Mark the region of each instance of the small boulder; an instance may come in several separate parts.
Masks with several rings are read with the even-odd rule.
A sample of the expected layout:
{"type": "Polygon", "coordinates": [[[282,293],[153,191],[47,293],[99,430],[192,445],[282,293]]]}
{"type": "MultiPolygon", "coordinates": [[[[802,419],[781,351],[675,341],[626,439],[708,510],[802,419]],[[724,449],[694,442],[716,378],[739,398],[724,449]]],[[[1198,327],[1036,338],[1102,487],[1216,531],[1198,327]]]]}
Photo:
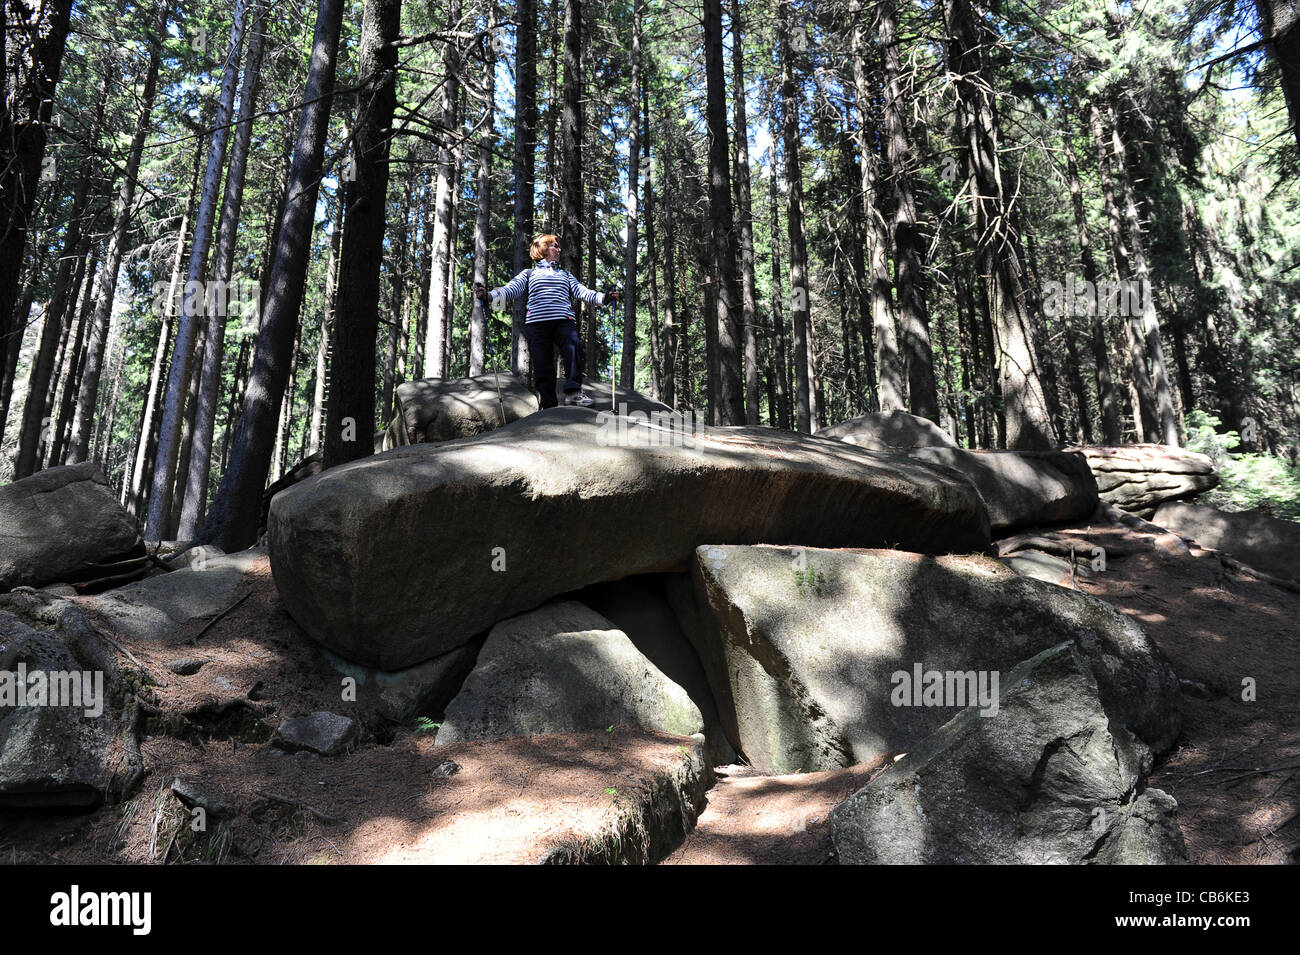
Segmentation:
{"type": "Polygon", "coordinates": [[[832,839],[842,864],[1167,864],[1187,862],[1187,851],[1175,817],[1176,802],[1163,791],[1142,788],[1142,779],[1151,767],[1150,751],[1107,717],[1088,662],[1071,642],[1041,652],[1011,671],[997,715],[984,717],[976,707],[962,711],[831,812],[832,839]]]}
{"type": "Polygon", "coordinates": [[[287,752],[305,751],[325,756],[333,756],[344,752],[358,738],[358,727],[354,720],[330,712],[318,711],[305,716],[297,717],[286,721],[279,726],[272,737],[271,744],[287,752]]]}
{"type": "Polygon", "coordinates": [[[667,677],[607,620],[577,601],[561,601],[498,623],[490,632],[475,667],[454,700],[449,704],[435,743],[440,746],[466,740],[607,729],[618,724],[688,736],[703,730],[703,717],[684,689],[667,677]]]}
{"type": "Polygon", "coordinates": [[[93,576],[91,564],[106,564],[145,554],[137,522],[122,508],[97,463],[87,463],[49,468],[0,488],[0,593],[22,585],[35,586],[55,582],[73,582],[93,576]]]}
{"type": "Polygon", "coordinates": [[[386,671],[348,661],[327,649],[321,648],[328,662],[336,671],[356,681],[356,702],[373,705],[380,715],[397,722],[404,722],[420,714],[441,712],[456,693],[474,664],[481,641],[472,642],[402,670],[386,671]]]}
{"type": "Polygon", "coordinates": [[[428,442],[448,441],[481,434],[533,413],[540,407],[535,394],[508,372],[495,372],[466,378],[448,379],[433,378],[404,382],[395,389],[395,417],[385,437],[384,449],[428,442]]]}
{"type": "Polygon", "coordinates": [[[918,447],[957,447],[950,434],[928,419],[895,409],[895,411],[868,413],[819,430],[815,434],[819,437],[834,438],[870,450],[905,450],[918,447]]]}

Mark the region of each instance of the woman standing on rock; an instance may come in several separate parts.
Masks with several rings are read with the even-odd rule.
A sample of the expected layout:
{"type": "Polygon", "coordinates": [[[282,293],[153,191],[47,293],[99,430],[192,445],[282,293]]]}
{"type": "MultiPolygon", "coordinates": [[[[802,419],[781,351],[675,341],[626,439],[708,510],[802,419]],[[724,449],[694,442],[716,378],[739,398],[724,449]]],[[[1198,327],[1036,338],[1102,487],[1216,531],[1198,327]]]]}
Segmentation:
{"type": "Polygon", "coordinates": [[[581,391],[582,373],[579,356],[580,340],[573,304],[574,299],[596,306],[602,306],[617,301],[621,294],[618,290],[604,293],[588,290],[573,276],[558,265],[561,249],[557,236],[543,233],[532,241],[530,254],[536,266],[522,271],[506,285],[489,291],[481,283],[475,286],[475,296],[487,306],[498,309],[515,300],[527,290],[528,300],[524,330],[542,409],[557,406],[554,348],[559,347],[566,374],[563,388],[565,405],[590,406],[594,401],[581,391]]]}

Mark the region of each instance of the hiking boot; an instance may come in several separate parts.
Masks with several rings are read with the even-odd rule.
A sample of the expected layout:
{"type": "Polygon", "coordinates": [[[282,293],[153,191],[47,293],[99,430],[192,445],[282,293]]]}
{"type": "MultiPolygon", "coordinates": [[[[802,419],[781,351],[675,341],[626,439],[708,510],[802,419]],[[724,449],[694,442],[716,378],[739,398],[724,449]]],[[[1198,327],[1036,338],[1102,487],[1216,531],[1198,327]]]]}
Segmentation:
{"type": "Polygon", "coordinates": [[[566,393],[563,400],[563,404],[567,406],[577,406],[588,407],[594,404],[594,400],[579,390],[578,392],[566,393]]]}

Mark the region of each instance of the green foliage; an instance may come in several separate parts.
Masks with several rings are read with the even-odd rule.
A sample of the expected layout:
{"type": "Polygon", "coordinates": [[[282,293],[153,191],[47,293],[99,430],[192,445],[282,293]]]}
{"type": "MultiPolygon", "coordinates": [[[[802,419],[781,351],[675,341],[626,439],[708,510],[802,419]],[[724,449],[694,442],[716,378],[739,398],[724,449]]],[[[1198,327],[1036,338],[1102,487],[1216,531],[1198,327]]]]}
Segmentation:
{"type": "Polygon", "coordinates": [[[1219,471],[1220,483],[1216,488],[1200,496],[1199,502],[1227,511],[1257,510],[1277,518],[1300,521],[1300,468],[1289,465],[1284,459],[1265,453],[1232,453],[1241,443],[1239,434],[1235,431],[1218,432],[1219,418],[1204,412],[1194,411],[1187,416],[1188,434],[1187,449],[1211,456],[1219,471]]]}

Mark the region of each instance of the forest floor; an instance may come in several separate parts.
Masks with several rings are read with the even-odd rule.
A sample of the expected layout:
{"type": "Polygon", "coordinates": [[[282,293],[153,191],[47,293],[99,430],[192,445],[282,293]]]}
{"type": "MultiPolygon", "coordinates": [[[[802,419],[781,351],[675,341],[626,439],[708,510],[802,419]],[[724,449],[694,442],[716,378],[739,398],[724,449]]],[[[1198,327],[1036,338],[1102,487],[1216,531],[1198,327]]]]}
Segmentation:
{"type": "MultiPolygon", "coordinates": [[[[0,814],[0,862],[61,864],[220,861],[233,863],[536,862],[555,849],[583,852],[629,834],[629,817],[654,815],[671,783],[691,774],[692,750],[681,737],[630,729],[436,746],[433,733],[387,721],[360,703],[340,703],[340,677],[285,612],[264,558],[244,578],[250,597],[215,622],[199,618],[181,626],[162,643],[128,645],[146,667],[159,675],[158,706],[172,717],[167,728],[152,725],[140,748],[148,775],[131,800],[87,813],[12,811],[0,814]],[[318,710],[346,713],[361,724],[361,741],[355,752],[336,758],[280,754],[268,741],[281,719],[318,710]],[[214,808],[205,833],[192,832],[189,812],[167,790],[178,776],[197,787],[214,808]],[[176,677],[163,665],[180,654],[206,660],[196,675],[176,677]]],[[[1181,825],[1193,863],[1288,863],[1300,852],[1300,596],[1226,569],[1212,552],[1160,547],[1109,561],[1106,570],[1075,582],[1138,620],[1188,684],[1181,697],[1185,724],[1175,749],[1159,761],[1148,782],[1177,798],[1181,825]],[[1242,701],[1242,679],[1257,682],[1257,700],[1242,701]]],[[[664,861],[671,864],[834,862],[828,819],[830,809],[884,768],[884,760],[830,772],[768,777],[747,766],[718,767],[697,826],[664,861]]],[[[1128,528],[1094,525],[1052,530],[1113,539],[1118,552],[1145,535],[1128,528]]],[[[707,769],[693,777],[699,788],[709,784],[707,769]]],[[[76,598],[93,611],[95,597],[76,598]]]]}

